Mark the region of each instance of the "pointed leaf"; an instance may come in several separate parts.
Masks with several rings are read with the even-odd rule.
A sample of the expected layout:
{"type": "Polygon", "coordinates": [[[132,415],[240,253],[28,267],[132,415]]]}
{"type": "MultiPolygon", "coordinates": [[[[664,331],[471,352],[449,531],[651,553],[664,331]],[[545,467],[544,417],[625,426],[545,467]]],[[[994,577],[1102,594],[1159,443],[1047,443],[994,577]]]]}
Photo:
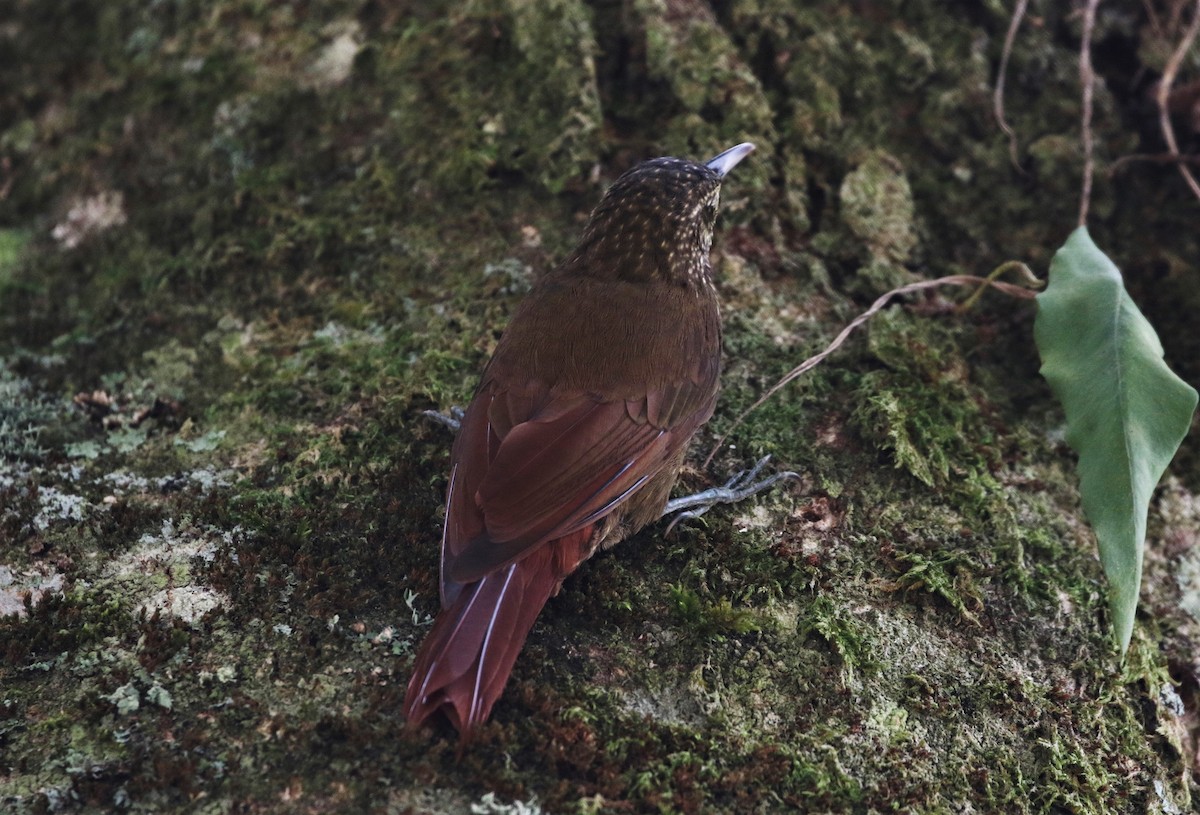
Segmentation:
{"type": "Polygon", "coordinates": [[[1079,455],[1080,492],[1084,510],[1096,533],[1101,560],[1108,579],[1114,634],[1123,653],[1128,647],[1138,600],[1147,515],[1152,492],[1186,434],[1197,403],[1197,392],[1176,376],[1163,362],[1163,351],[1155,331],[1126,293],[1119,270],[1094,244],[1084,226],[1075,230],[1052,260],[1047,290],[1039,295],[1034,337],[1043,363],[1040,371],[1065,409],[1068,443],[1079,455]]]}

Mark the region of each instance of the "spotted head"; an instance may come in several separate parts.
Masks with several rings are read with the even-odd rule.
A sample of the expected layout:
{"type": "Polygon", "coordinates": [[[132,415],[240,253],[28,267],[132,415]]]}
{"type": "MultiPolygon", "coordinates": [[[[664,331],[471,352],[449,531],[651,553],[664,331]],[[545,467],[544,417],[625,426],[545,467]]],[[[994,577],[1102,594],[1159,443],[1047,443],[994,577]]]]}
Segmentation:
{"type": "Polygon", "coordinates": [[[727,150],[704,164],[676,158],[658,158],[645,161],[625,173],[611,186],[591,216],[581,243],[572,257],[581,273],[627,280],[633,282],[658,279],[680,286],[692,287],[705,284],[710,272],[709,256],[718,207],[721,183],[728,172],[755,148],[748,142],[727,150]]]}

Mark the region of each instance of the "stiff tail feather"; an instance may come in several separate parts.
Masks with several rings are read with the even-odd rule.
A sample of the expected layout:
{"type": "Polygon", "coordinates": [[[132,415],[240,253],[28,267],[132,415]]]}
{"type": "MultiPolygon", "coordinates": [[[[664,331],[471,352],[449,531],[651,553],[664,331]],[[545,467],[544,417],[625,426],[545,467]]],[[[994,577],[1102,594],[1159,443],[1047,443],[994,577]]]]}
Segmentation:
{"type": "Polygon", "coordinates": [[[534,621],[549,598],[555,594],[563,579],[587,557],[591,526],[545,544],[523,558],[463,587],[451,604],[440,613],[417,654],[404,705],[409,726],[415,727],[441,709],[466,742],[476,727],[486,721],[494,704],[501,694],[534,621]]]}

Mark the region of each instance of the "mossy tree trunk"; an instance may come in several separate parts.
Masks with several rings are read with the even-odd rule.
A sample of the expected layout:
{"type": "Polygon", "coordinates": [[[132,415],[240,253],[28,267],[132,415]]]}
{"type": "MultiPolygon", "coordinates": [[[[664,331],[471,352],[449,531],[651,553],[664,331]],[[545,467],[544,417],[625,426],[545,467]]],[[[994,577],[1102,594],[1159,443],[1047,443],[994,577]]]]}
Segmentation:
{"type": "MultiPolygon", "coordinates": [[[[967,316],[951,309],[956,292],[933,293],[889,309],[826,363],[750,415],[704,471],[698,462],[768,384],[819,348],[876,296],[895,284],[1023,260],[1040,273],[1075,224],[1079,176],[1077,17],[1065,3],[1035,2],[1013,52],[1005,106],[1018,139],[1018,169],[993,117],[991,92],[1010,10],[1002,3],[498,0],[471,3],[7,2],[0,18],[0,611],[0,802],[11,811],[270,811],[517,812],[535,797],[545,812],[1186,812],[1193,804],[1200,607],[1200,458],[1187,440],[1153,506],[1143,609],[1124,663],[1111,646],[1102,574],[1079,502],[1061,414],[1037,372],[1030,304],[990,295],[967,316]],[[450,732],[407,733],[399,710],[412,652],[436,608],[437,541],[450,435],[420,412],[464,403],[486,355],[527,285],[564,255],[606,183],[639,159],[664,153],[702,159],[744,139],[760,148],[727,185],[714,259],[726,308],[726,370],[719,410],[697,446],[684,487],[706,487],[767,452],[802,481],[664,533],[660,525],[587,564],[542,614],[491,722],[459,762],[450,732]]],[[[1102,5],[1096,34],[1098,175],[1091,234],[1118,262],[1183,378],[1200,381],[1197,205],[1170,164],[1134,163],[1104,172],[1119,155],[1162,151],[1149,90],[1176,36],[1158,2],[1102,5]]]]}

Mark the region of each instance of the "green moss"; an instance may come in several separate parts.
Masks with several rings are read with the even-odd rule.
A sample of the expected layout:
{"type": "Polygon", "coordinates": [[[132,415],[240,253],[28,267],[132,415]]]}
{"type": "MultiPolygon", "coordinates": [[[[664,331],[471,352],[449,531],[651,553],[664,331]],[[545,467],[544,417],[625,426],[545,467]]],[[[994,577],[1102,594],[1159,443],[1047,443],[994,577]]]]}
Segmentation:
{"type": "Polygon", "coordinates": [[[971,562],[958,553],[941,554],[930,557],[917,552],[904,552],[897,555],[897,559],[904,564],[904,570],[897,580],[897,586],[903,590],[919,588],[941,597],[957,610],[967,622],[978,624],[976,613],[982,606],[981,593],[971,573],[971,562]]]}
{"type": "Polygon", "coordinates": [[[871,255],[896,263],[902,263],[908,260],[917,241],[914,220],[914,206],[911,190],[902,167],[897,159],[881,151],[872,151],[843,180],[839,193],[842,220],[855,238],[865,243],[871,255]]]}
{"type": "Polygon", "coordinates": [[[371,56],[373,66],[385,83],[394,88],[394,105],[388,112],[388,136],[407,147],[404,164],[410,176],[423,179],[427,191],[483,187],[512,172],[530,176],[554,193],[579,178],[594,150],[600,118],[593,60],[589,14],[581,3],[565,0],[548,5],[519,2],[478,2],[447,16],[429,12],[411,16],[400,36],[371,56]],[[490,61],[471,58],[481,50],[491,56],[490,61]]]}
{"type": "MultiPolygon", "coordinates": [[[[494,716],[459,762],[450,732],[408,733],[401,706],[413,651],[437,607],[437,543],[451,435],[420,412],[463,403],[522,290],[568,251],[606,179],[652,152],[701,157],[743,139],[760,147],[727,187],[717,261],[726,325],[722,402],[695,446],[693,464],[774,379],[826,345],[880,287],[904,278],[993,268],[1000,258],[1048,259],[1076,210],[1077,42],[1062,8],[1023,28],[1010,69],[1007,113],[1021,137],[1019,175],[993,125],[988,93],[1009,10],[992,3],[965,18],[932,3],[875,4],[866,15],[839,5],[743,0],[715,7],[494,0],[457,6],[434,4],[80,3],[53,10],[22,0],[1,35],[0,154],[0,304],[0,563],[25,585],[61,578],[62,587],[0,622],[0,731],[10,765],[4,804],[22,812],[52,809],[343,811],[538,800],[544,812],[1009,811],[1187,809],[1189,792],[1168,654],[1193,653],[1190,630],[1149,602],[1127,663],[1117,667],[1108,649],[1101,578],[1037,365],[1022,307],[991,305],[963,319],[930,296],[891,309],[816,369],[748,416],[707,471],[686,469],[680,491],[716,484],[763,453],[805,477],[739,507],[720,508],[665,535],[661,523],[584,565],[542,613],[494,716]],[[51,234],[80,199],[120,192],[125,219],[66,249],[51,234]]],[[[1187,344],[1188,263],[1197,253],[1174,168],[1132,168],[1098,184],[1095,211],[1167,326],[1163,341],[1187,344]]],[[[1096,120],[1099,155],[1146,151],[1118,118],[1127,78],[1107,73],[1096,120]]],[[[1106,55],[1137,38],[1113,15],[1106,55]]],[[[1195,457],[1183,451],[1175,475],[1189,485],[1195,457]]]]}
{"type": "Polygon", "coordinates": [[[817,635],[828,643],[842,660],[842,681],[849,686],[859,686],[859,672],[864,669],[870,669],[874,663],[871,645],[871,637],[846,609],[837,607],[831,599],[819,596],[800,614],[799,631],[805,635],[817,635]]]}
{"type": "Polygon", "coordinates": [[[998,459],[994,429],[989,425],[987,413],[992,410],[983,393],[969,383],[970,371],[952,349],[953,340],[945,328],[930,320],[913,320],[894,313],[877,318],[870,327],[870,349],[889,369],[868,372],[861,378],[853,421],[878,446],[891,452],[896,467],[905,470],[928,487],[948,487],[977,502],[999,488],[990,474],[998,459]]]}
{"type": "Polygon", "coordinates": [[[745,609],[734,608],[728,599],[723,598],[714,604],[704,604],[695,593],[681,586],[670,586],[670,598],[683,628],[696,636],[704,638],[720,637],[727,633],[736,634],[744,634],[760,629],[760,624],[753,613],[745,609]]]}
{"type": "Polygon", "coordinates": [[[0,229],[0,283],[7,283],[10,270],[18,266],[23,252],[30,239],[30,235],[26,230],[18,229],[0,229]]]}

